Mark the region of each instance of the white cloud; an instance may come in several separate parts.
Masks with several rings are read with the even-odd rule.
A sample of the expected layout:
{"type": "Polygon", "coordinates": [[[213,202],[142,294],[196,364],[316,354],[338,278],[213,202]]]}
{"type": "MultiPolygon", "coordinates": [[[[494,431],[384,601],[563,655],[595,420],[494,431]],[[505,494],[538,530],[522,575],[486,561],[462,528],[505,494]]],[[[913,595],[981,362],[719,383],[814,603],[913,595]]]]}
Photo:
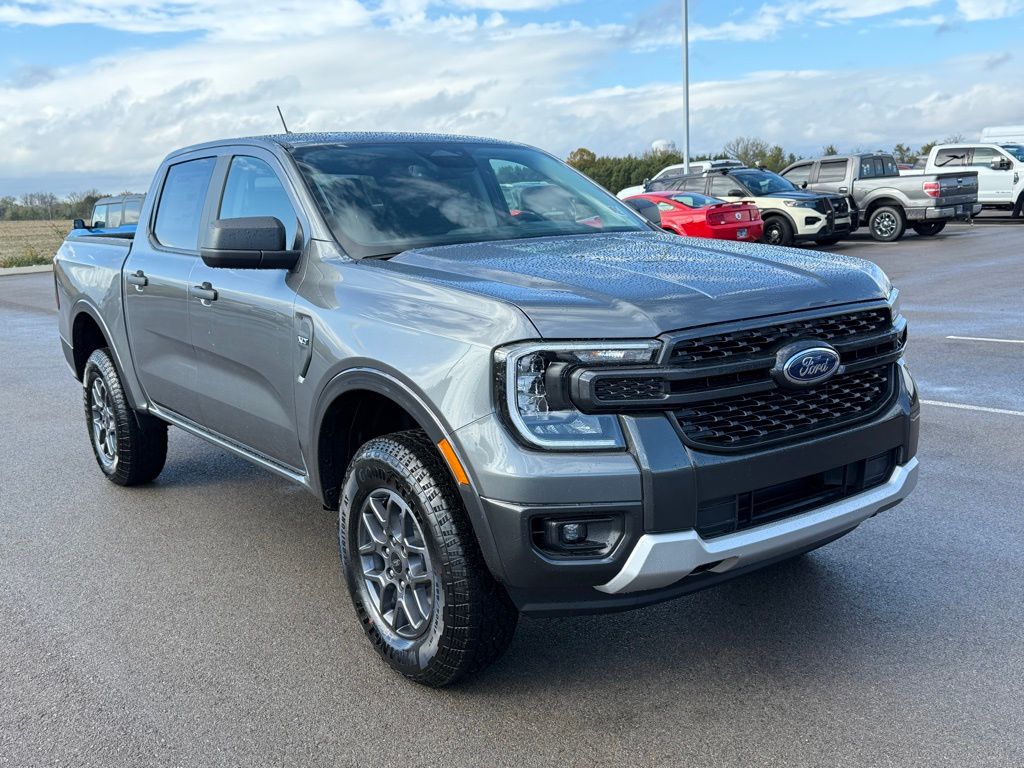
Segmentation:
{"type": "Polygon", "coordinates": [[[1024,10],[1024,1],[1020,0],[957,0],[957,8],[961,15],[969,21],[998,19],[1012,16],[1024,10]]]}
{"type": "MultiPolygon", "coordinates": [[[[522,24],[498,11],[460,13],[451,0],[442,16],[435,0],[390,0],[376,5],[340,0],[319,9],[313,20],[289,27],[307,30],[297,36],[275,34],[275,26],[299,0],[279,0],[256,20],[234,27],[228,21],[249,16],[240,0],[202,0],[202,8],[216,8],[215,19],[204,17],[201,39],[169,49],[115,54],[73,68],[19,71],[0,87],[0,194],[47,188],[139,188],[168,150],[213,138],[274,132],[279,129],[274,105],[281,104],[292,130],[409,130],[480,134],[525,141],[564,155],[579,145],[607,154],[645,150],[655,138],[680,138],[681,92],[673,83],[585,90],[589,73],[609,52],[637,42],[623,26],[589,26],[580,22],[522,24]],[[116,93],[97,93],[95,82],[121,82],[116,93]]],[[[847,148],[922,142],[953,133],[974,134],[984,125],[1014,122],[1016,102],[1004,96],[1017,87],[1007,54],[994,53],[889,70],[762,72],[731,80],[695,83],[692,92],[693,150],[712,151],[737,135],[757,135],[799,152],[811,152],[830,141],[847,148]]],[[[129,15],[132,24],[191,28],[202,14],[199,0],[183,0],[170,7],[154,0],[89,0],[69,4],[41,2],[0,5],[1,13],[29,12],[58,24],[52,13],[129,15]]],[[[895,11],[908,6],[908,0],[807,0],[830,23],[842,23],[843,15],[895,11]]],[[[793,5],[777,16],[781,25],[798,12],[793,5]]],[[[493,0],[492,6],[513,6],[512,0],[493,0]]]]}

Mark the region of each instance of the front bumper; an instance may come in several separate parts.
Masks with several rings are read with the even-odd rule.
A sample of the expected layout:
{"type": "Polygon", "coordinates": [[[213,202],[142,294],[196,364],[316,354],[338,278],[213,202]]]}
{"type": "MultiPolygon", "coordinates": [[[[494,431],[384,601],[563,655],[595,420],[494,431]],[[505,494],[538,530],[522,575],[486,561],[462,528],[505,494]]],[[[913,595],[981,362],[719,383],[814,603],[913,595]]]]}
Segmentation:
{"type": "Polygon", "coordinates": [[[898,503],[914,487],[920,406],[902,384],[890,405],[869,420],[806,439],[739,453],[711,453],[686,446],[666,414],[622,416],[629,451],[561,454],[528,450],[514,442],[496,416],[484,418],[458,430],[455,434],[476,492],[463,494],[475,523],[488,565],[523,613],[559,615],[616,611],[654,603],[700,589],[822,545],[850,531],[868,517],[898,503]],[[723,497],[756,492],[874,457],[884,452],[894,457],[884,479],[860,491],[810,506],[791,515],[724,534],[702,536],[697,532],[707,530],[707,510],[723,497]],[[622,521],[622,537],[604,556],[578,559],[554,556],[537,548],[533,524],[540,518],[577,518],[595,515],[615,516],[622,521]]]}
{"type": "Polygon", "coordinates": [[[657,589],[671,585],[699,569],[719,573],[767,560],[847,532],[868,518],[897,504],[912,491],[917,482],[918,460],[914,458],[905,464],[897,467],[885,484],[835,503],[798,515],[732,534],[705,540],[694,530],[660,534],[646,534],[640,537],[622,569],[607,583],[596,587],[603,593],[619,594],[657,589]]]}

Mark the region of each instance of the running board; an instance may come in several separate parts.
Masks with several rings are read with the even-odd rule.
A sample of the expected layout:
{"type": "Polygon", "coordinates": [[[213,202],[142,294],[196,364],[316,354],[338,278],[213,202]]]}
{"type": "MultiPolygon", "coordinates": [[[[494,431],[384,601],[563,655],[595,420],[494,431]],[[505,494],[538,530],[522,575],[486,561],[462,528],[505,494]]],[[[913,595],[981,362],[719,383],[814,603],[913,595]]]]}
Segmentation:
{"type": "Polygon", "coordinates": [[[311,488],[309,476],[284,465],[270,458],[257,453],[229,439],[211,432],[194,422],[173,412],[164,409],[156,405],[150,404],[147,408],[149,413],[191,434],[228,451],[259,466],[287,479],[300,484],[307,488],[311,488]]]}

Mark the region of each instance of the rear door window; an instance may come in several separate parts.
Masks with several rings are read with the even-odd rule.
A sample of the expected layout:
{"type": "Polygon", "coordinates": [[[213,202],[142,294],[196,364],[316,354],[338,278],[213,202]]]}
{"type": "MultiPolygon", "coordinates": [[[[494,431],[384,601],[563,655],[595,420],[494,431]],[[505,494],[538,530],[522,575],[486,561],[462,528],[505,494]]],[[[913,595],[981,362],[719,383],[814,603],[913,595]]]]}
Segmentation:
{"type": "Polygon", "coordinates": [[[937,151],[934,165],[939,168],[954,168],[963,167],[966,163],[967,150],[963,148],[948,148],[937,151]]]}
{"type": "Polygon", "coordinates": [[[115,228],[121,226],[122,220],[122,204],[109,204],[107,213],[106,226],[109,228],[115,228]]]}
{"type": "Polygon", "coordinates": [[[293,247],[298,226],[296,213],[281,181],[269,164],[262,160],[251,156],[237,156],[232,159],[220,206],[218,218],[225,219],[256,217],[275,217],[284,225],[286,233],[286,247],[293,247]]]}
{"type": "Polygon", "coordinates": [[[818,176],[818,182],[835,182],[845,180],[846,174],[847,162],[843,160],[841,161],[829,161],[821,163],[818,176]]]}
{"type": "Polygon", "coordinates": [[[160,244],[167,247],[194,251],[198,249],[199,229],[208,188],[216,163],[216,158],[211,157],[188,161],[170,166],[165,179],[154,226],[154,235],[160,244]]]}
{"type": "Polygon", "coordinates": [[[139,199],[125,201],[122,225],[129,225],[138,223],[140,216],[142,201],[139,199]]]}

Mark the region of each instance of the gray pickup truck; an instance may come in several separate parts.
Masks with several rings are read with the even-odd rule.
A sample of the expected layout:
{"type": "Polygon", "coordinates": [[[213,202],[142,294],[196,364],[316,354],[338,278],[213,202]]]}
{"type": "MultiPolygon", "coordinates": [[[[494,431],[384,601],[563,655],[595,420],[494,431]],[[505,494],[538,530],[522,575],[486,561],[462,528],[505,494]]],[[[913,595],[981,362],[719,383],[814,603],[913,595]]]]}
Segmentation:
{"type": "Polygon", "coordinates": [[[133,239],[75,230],[60,248],[54,269],[63,352],[84,393],[85,425],[99,468],[109,480],[127,487],[156,480],[167,458],[167,428],[172,425],[303,486],[338,517],[340,555],[356,616],[377,652],[400,673],[427,685],[444,685],[485,667],[507,647],[520,612],[551,615],[631,609],[713,585],[835,540],[905,498],[916,482],[920,401],[902,356],[908,332],[896,291],[878,267],[858,259],[756,244],[694,240],[667,234],[560,161],[534,148],[491,140],[394,134],[289,134],[209,143],[175,151],[159,166],[133,239]],[[537,181],[512,209],[501,185],[537,181]]]}
{"type": "Polygon", "coordinates": [[[948,220],[967,219],[980,212],[981,208],[978,204],[978,172],[941,173],[902,177],[893,156],[882,152],[847,156],[829,156],[816,159],[802,160],[787,167],[780,174],[798,187],[849,195],[856,207],[858,222],[867,225],[871,235],[877,241],[890,242],[902,239],[908,224],[920,235],[929,236],[942,232],[948,220]]]}

